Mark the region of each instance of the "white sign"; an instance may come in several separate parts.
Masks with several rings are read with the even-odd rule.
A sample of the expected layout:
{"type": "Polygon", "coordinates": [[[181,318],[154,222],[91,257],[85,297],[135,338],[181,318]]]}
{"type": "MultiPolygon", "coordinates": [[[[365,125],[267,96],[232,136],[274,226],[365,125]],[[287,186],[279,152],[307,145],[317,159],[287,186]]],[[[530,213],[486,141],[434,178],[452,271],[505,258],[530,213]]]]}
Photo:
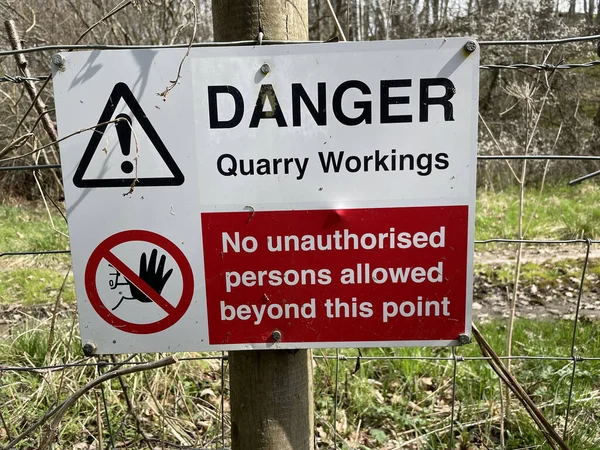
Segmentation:
{"type": "Polygon", "coordinates": [[[465,51],[466,38],[428,40],[234,47],[193,48],[184,62],[177,84],[165,94],[187,49],[122,50],[63,53],[65,69],[53,74],[60,137],[88,129],[61,142],[61,155],[82,341],[95,343],[100,353],[242,349],[422,345],[455,345],[461,333],[470,335],[475,188],[479,51],[465,51]]]}

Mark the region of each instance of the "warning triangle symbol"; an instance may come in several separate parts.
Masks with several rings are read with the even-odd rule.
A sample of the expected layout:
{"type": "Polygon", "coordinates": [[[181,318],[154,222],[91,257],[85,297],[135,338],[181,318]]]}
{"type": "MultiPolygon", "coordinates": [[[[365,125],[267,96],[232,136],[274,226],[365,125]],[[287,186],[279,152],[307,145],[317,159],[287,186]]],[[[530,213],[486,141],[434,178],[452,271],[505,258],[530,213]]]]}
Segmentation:
{"type": "MultiPolygon", "coordinates": [[[[73,182],[77,188],[128,187],[135,183],[135,187],[162,186],[178,186],[183,184],[184,176],[136,99],[130,89],[125,83],[119,82],[114,87],[86,149],[74,175],[73,182]],[[123,155],[129,155],[131,150],[132,125],[135,121],[139,125],[157,152],[164,165],[170,174],[150,177],[136,176],[137,170],[130,161],[124,161],[121,165],[122,176],[111,178],[102,177],[103,170],[98,175],[88,178],[84,178],[97,151],[102,151],[106,153],[106,149],[99,148],[103,137],[109,125],[114,125],[118,137],[118,141],[123,155]],[[133,115],[133,119],[127,114],[118,114],[115,118],[113,116],[121,100],[123,100],[133,115]],[[117,117],[123,120],[112,123],[117,117]]],[[[141,149],[139,153],[143,153],[145,149],[141,149]]],[[[135,138],[136,142],[138,138],[136,134],[135,138]]]]}

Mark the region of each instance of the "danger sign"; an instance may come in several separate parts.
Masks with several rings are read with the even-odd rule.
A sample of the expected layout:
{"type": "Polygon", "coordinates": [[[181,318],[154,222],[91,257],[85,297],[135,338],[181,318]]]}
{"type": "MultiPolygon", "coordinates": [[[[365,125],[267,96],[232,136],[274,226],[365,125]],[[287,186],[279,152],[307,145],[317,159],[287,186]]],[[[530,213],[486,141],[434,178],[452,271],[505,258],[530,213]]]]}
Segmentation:
{"type": "Polygon", "coordinates": [[[61,138],[61,160],[82,340],[94,343],[99,353],[425,345],[457,345],[460,334],[470,335],[474,227],[479,51],[466,37],[383,42],[199,48],[106,51],[63,53],[64,65],[53,72],[58,127],[61,138]],[[181,63],[177,84],[164,93],[181,63]]]}

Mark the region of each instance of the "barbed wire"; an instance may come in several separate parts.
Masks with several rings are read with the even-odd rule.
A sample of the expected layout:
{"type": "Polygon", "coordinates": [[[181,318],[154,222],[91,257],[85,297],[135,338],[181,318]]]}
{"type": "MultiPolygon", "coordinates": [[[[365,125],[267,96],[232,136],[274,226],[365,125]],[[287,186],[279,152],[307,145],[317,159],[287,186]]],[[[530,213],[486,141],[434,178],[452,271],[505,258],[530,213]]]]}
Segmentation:
{"type": "MultiPolygon", "coordinates": [[[[600,244],[600,240],[588,239],[556,239],[552,240],[544,239],[522,239],[500,238],[492,238],[488,239],[474,240],[474,245],[499,244],[497,243],[514,244],[545,245],[557,245],[584,244],[595,245],[600,244]]],[[[37,256],[63,254],[68,254],[72,251],[66,249],[62,250],[29,251],[5,252],[0,253],[0,257],[9,256],[37,256]]]]}
{"type": "Polygon", "coordinates": [[[66,254],[70,253],[70,250],[47,250],[43,251],[14,251],[4,252],[0,253],[0,257],[9,256],[28,256],[49,255],[62,254],[66,254]]]}
{"type": "MultiPolygon", "coordinates": [[[[102,360],[98,362],[82,362],[78,360],[73,362],[46,366],[28,366],[24,365],[18,366],[0,365],[0,372],[28,372],[35,373],[54,372],[74,368],[97,367],[116,367],[142,365],[150,362],[150,360],[119,362],[111,362],[107,360],[102,360]]],[[[362,361],[428,361],[433,362],[454,361],[454,356],[405,356],[401,355],[395,356],[378,356],[374,357],[364,356],[346,355],[339,353],[345,349],[336,348],[338,355],[311,355],[314,360],[337,360],[341,362],[350,362],[354,364],[357,360],[362,361]]],[[[498,356],[501,360],[524,361],[559,361],[570,362],[574,361],[581,362],[600,362],[600,357],[590,357],[577,355],[567,356],[535,355],[512,355],[508,356],[498,356]]],[[[228,355],[203,356],[191,357],[178,357],[176,353],[174,355],[179,362],[212,360],[217,361],[228,361],[228,355]]],[[[480,356],[467,356],[457,355],[459,362],[483,362],[492,360],[492,357],[480,356]]],[[[133,356],[145,355],[141,353],[131,355],[133,356]]]]}
{"type": "Polygon", "coordinates": [[[479,41],[479,46],[524,46],[547,45],[560,45],[565,44],[600,40],[600,35],[589,35],[585,36],[576,36],[563,38],[532,40],[507,40],[485,41],[479,41]]]}
{"type": "Polygon", "coordinates": [[[51,76],[30,76],[32,77],[17,76],[5,75],[0,77],[0,83],[5,82],[9,82],[17,84],[23,83],[27,81],[37,82],[40,81],[44,81],[48,80],[51,76]]]}
{"type": "MultiPolygon", "coordinates": [[[[567,70],[589,68],[593,68],[600,65],[600,60],[595,60],[581,63],[561,63],[557,64],[545,63],[523,63],[501,64],[488,64],[480,65],[479,68],[483,70],[519,70],[528,69],[551,72],[558,70],[567,70]]],[[[28,81],[38,82],[48,80],[52,76],[36,76],[28,77],[3,75],[3,77],[0,77],[0,82],[10,82],[18,84],[28,81]]]]}
{"type": "MultiPolygon", "coordinates": [[[[97,367],[115,367],[141,365],[150,362],[149,360],[135,361],[112,362],[107,360],[101,360],[97,362],[88,362],[91,357],[82,359],[67,363],[53,365],[39,366],[12,366],[0,364],[0,372],[52,372],[72,368],[97,367]]],[[[209,356],[177,357],[177,361],[194,361],[217,360],[228,360],[228,355],[211,355],[209,356]]],[[[133,354],[132,357],[134,357],[143,354],[133,354]]]]}
{"type": "Polygon", "coordinates": [[[38,170],[61,169],[61,164],[46,164],[44,165],[37,165],[15,166],[0,166],[0,171],[17,171],[38,170]]]}
{"type": "Polygon", "coordinates": [[[595,60],[582,63],[562,63],[556,64],[544,63],[540,64],[532,63],[499,64],[479,65],[481,70],[512,70],[531,69],[541,71],[546,71],[550,72],[558,70],[564,70],[588,68],[592,68],[600,65],[600,60],[595,60]]]}
{"type": "Polygon", "coordinates": [[[563,160],[600,161],[600,156],[592,155],[558,155],[554,154],[550,155],[536,154],[529,154],[525,155],[478,155],[477,158],[479,160],[563,160]]]}
{"type": "MultiPolygon", "coordinates": [[[[93,50],[125,50],[148,49],[186,49],[190,46],[189,44],[153,45],[129,45],[107,44],[79,44],[75,45],[63,44],[57,44],[43,46],[29,47],[16,50],[0,50],[0,56],[10,56],[10,55],[52,51],[93,50]]],[[[478,44],[483,47],[496,46],[524,46],[547,45],[560,45],[565,44],[600,40],[600,35],[587,35],[553,39],[531,40],[486,40],[478,41],[478,44]]],[[[258,40],[238,40],[240,41],[216,42],[210,42],[192,43],[191,48],[208,47],[250,46],[259,44],[258,40]]],[[[299,41],[270,40],[262,40],[261,45],[268,45],[291,44],[296,45],[322,43],[334,43],[330,41],[311,40],[299,41]]]]}
{"type": "MultiPolygon", "coordinates": [[[[67,45],[59,45],[61,44],[25,48],[17,50],[0,50],[0,56],[8,56],[18,54],[23,54],[50,51],[94,50],[134,50],[157,49],[187,49],[191,45],[187,44],[157,45],[129,45],[107,44],[89,44],[67,45]]],[[[212,47],[249,46],[258,45],[257,40],[242,40],[240,41],[218,42],[212,42],[192,43],[191,48],[212,47]]],[[[297,45],[313,43],[331,43],[327,41],[295,41],[273,40],[264,40],[261,45],[275,45],[286,44],[297,45]]]]}

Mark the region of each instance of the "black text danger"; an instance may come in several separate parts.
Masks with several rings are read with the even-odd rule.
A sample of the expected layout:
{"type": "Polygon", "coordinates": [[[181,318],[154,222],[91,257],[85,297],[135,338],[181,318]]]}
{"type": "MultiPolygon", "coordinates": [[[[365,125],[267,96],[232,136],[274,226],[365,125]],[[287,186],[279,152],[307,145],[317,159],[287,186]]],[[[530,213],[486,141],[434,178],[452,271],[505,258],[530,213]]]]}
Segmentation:
{"type": "Polygon", "coordinates": [[[234,85],[218,85],[208,86],[209,126],[213,129],[230,129],[239,125],[257,128],[262,121],[275,122],[278,127],[299,127],[308,120],[319,126],[326,126],[332,119],[346,126],[377,123],[385,124],[438,121],[454,121],[454,110],[451,100],[457,92],[451,80],[446,78],[424,78],[416,80],[404,79],[381,80],[377,86],[373,87],[359,80],[347,80],[336,86],[332,86],[325,82],[317,82],[315,95],[310,96],[302,83],[292,83],[290,87],[275,86],[271,84],[261,84],[250,98],[244,96],[234,85]],[[418,105],[418,117],[413,117],[408,108],[415,101],[418,105]],[[219,105],[228,104],[227,111],[219,111],[219,105]],[[354,99],[354,102],[343,101],[346,97],[354,99]]]}

